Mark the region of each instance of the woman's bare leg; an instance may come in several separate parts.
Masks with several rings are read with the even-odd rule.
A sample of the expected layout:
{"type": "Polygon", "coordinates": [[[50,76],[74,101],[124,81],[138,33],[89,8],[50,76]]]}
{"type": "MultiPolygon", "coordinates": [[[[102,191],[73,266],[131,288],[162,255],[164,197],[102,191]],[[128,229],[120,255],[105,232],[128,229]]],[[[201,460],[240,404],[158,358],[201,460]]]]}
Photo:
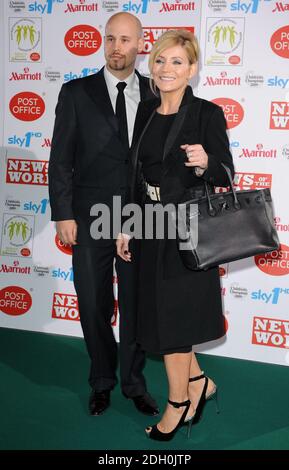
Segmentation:
{"type": "MultiPolygon", "coordinates": [[[[180,402],[186,401],[188,398],[188,382],[190,374],[190,369],[192,354],[190,353],[172,353],[174,354],[164,355],[164,360],[169,386],[169,399],[173,401],[180,402]]],[[[169,433],[176,427],[186,407],[175,408],[168,403],[165,411],[160,421],[157,426],[160,431],[164,433],[169,433]]],[[[150,431],[151,427],[146,429],[150,431]]]]}

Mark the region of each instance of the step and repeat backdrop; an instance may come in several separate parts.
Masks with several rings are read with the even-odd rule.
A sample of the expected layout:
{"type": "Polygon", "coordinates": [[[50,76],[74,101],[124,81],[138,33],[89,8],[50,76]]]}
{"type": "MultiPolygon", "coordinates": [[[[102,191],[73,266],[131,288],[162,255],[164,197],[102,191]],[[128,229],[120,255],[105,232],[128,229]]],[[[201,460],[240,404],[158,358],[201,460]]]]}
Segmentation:
{"type": "MultiPolygon", "coordinates": [[[[47,176],[55,107],[62,83],[98,72],[104,64],[103,39],[106,21],[114,13],[123,11],[135,14],[142,22],[145,41],[144,49],[138,57],[137,66],[141,73],[148,74],[147,59],[153,43],[165,30],[185,28],[195,32],[201,47],[199,74],[193,85],[196,95],[215,102],[223,108],[228,126],[228,133],[236,169],[235,184],[238,189],[271,188],[275,206],[275,221],[281,244],[280,251],[221,266],[220,271],[227,335],[224,340],[200,346],[198,350],[206,353],[280,364],[289,366],[289,216],[288,207],[289,137],[289,1],[257,0],[220,0],[190,1],[135,0],[131,1],[103,0],[4,0],[1,4],[1,104],[2,124],[0,158],[0,213],[1,235],[0,260],[0,326],[4,327],[82,337],[77,299],[74,289],[70,246],[63,245],[55,235],[54,223],[50,221],[50,211],[47,176]]],[[[115,310],[112,324],[118,339],[117,279],[114,276],[115,310]]]]}

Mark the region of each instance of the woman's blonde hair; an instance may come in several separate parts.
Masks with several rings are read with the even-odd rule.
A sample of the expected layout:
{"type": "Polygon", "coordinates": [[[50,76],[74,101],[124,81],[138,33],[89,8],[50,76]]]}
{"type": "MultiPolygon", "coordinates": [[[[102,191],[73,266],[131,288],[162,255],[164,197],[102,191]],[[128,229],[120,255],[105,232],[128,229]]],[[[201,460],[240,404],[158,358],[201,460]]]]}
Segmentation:
{"type": "MultiPolygon", "coordinates": [[[[191,65],[197,62],[199,57],[199,47],[198,42],[194,34],[187,30],[179,29],[181,30],[171,30],[164,33],[154,44],[151,51],[148,64],[150,73],[152,74],[153,66],[157,57],[165,50],[169,48],[177,46],[181,46],[185,49],[190,65],[191,65]]],[[[150,81],[150,85],[153,92],[157,95],[157,90],[151,77],[150,81]]]]}

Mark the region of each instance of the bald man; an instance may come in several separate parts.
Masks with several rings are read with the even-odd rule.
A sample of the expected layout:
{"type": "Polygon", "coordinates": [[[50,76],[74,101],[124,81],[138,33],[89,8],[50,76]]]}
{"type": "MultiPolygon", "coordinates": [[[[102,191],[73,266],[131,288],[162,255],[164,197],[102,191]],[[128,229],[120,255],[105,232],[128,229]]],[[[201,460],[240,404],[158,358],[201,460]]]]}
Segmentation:
{"type": "Polygon", "coordinates": [[[104,47],[106,65],[97,74],[71,81],[62,86],[57,104],[49,167],[49,188],[52,220],[56,222],[56,230],[63,243],[73,245],[73,261],[74,283],[78,298],[81,326],[91,362],[89,381],[91,388],[89,410],[91,415],[100,415],[109,407],[111,391],[117,383],[116,373],[118,358],[120,367],[120,383],[123,394],[132,400],[138,410],[147,415],[158,415],[157,405],[147,391],[143,372],[145,357],[135,340],[136,326],[136,262],[126,263],[116,256],[115,239],[95,239],[91,237],[90,228],[93,218],[90,214],[91,207],[98,203],[106,204],[112,214],[114,196],[120,196],[124,202],[128,184],[128,172],[129,146],[132,140],[135,117],[139,101],[152,97],[148,81],[135,70],[136,55],[143,49],[142,28],[138,19],[129,13],[119,13],[112,16],[106,24],[104,47]],[[112,280],[114,259],[118,280],[118,302],[120,314],[119,331],[121,337],[118,349],[111,325],[114,308],[114,301],[112,280]],[[123,124],[116,111],[119,89],[118,82],[125,82],[123,106],[126,110],[127,130],[127,146],[122,134],[123,124]]]}

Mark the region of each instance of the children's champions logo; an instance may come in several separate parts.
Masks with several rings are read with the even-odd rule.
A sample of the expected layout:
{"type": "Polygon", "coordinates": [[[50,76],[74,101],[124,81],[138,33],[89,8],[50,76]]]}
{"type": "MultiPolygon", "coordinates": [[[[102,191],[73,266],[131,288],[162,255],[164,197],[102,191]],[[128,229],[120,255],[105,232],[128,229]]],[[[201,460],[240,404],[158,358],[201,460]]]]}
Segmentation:
{"type": "Polygon", "coordinates": [[[41,18],[9,18],[9,25],[10,36],[9,47],[9,54],[10,62],[40,62],[42,57],[41,46],[42,27],[41,18]]]}
{"type": "Polygon", "coordinates": [[[24,215],[11,216],[11,214],[4,213],[3,218],[2,241],[1,248],[1,255],[15,256],[20,257],[32,257],[32,249],[34,229],[34,215],[24,215]]]}

